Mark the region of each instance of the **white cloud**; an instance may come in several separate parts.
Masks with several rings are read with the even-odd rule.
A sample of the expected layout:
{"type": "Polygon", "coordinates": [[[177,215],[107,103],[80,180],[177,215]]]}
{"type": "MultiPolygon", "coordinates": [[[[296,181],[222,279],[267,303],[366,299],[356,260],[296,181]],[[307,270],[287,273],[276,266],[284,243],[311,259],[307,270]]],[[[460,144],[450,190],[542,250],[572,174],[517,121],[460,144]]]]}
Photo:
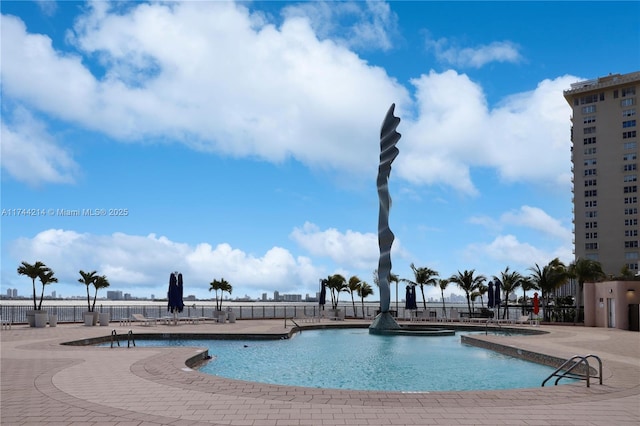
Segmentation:
{"type": "Polygon", "coordinates": [[[256,292],[277,289],[281,291],[315,292],[318,278],[324,274],[323,270],[314,266],[309,258],[303,257],[296,258],[284,248],[274,247],[259,258],[223,243],[214,248],[205,242],[195,246],[171,241],[165,237],[158,237],[153,234],[142,236],[117,233],[110,235],[99,235],[60,229],[51,229],[40,232],[32,238],[20,238],[11,245],[11,253],[20,255],[21,259],[31,263],[38,259],[54,270],[61,283],[77,283],[79,270],[97,270],[99,274],[106,274],[113,288],[142,289],[164,289],[170,273],[177,270],[184,274],[187,294],[199,294],[206,297],[210,282],[215,278],[223,277],[235,287],[256,292]]]}
{"type": "Polygon", "coordinates": [[[503,214],[500,219],[502,223],[516,225],[524,226],[558,239],[570,246],[572,239],[572,231],[562,226],[561,222],[550,216],[540,208],[526,206],[522,206],[519,211],[511,211],[503,214]]]}
{"type": "Polygon", "coordinates": [[[351,51],[329,40],[319,41],[305,18],[287,19],[280,28],[269,25],[259,26],[245,8],[226,2],[187,2],[175,4],[141,4],[122,14],[109,13],[105,2],[91,3],[92,12],[77,21],[72,41],[83,54],[99,57],[105,70],[105,78],[99,79],[83,65],[80,57],[55,51],[48,37],[27,33],[24,24],[14,17],[2,16],[3,56],[2,79],[5,93],[57,118],[78,123],[116,138],[135,140],[157,137],[178,139],[196,149],[240,156],[252,156],[278,162],[292,156],[312,167],[363,173],[376,168],[376,151],[367,148],[376,141],[381,116],[391,103],[406,104],[409,98],[406,89],[387,76],[383,69],[370,66],[351,51]]]}
{"type": "MultiPolygon", "coordinates": [[[[307,222],[300,228],[295,228],[290,236],[298,244],[313,255],[331,258],[337,264],[347,268],[367,269],[373,271],[377,265],[379,254],[377,235],[370,233],[362,233],[349,230],[343,233],[333,228],[321,231],[317,225],[307,222]]],[[[396,240],[393,247],[394,250],[398,250],[399,244],[396,240]]]]}
{"type": "Polygon", "coordinates": [[[78,166],[67,151],[59,147],[55,138],[48,133],[45,123],[34,118],[25,108],[17,107],[11,116],[4,115],[0,128],[2,167],[8,173],[17,180],[24,182],[32,186],[37,186],[46,182],[65,183],[73,183],[78,172],[78,166]]]}
{"type": "Polygon", "coordinates": [[[392,12],[388,3],[381,1],[369,1],[363,2],[331,2],[321,1],[307,2],[285,7],[283,11],[284,18],[303,17],[309,20],[311,26],[320,38],[329,38],[339,44],[355,49],[363,49],[367,50],[376,49],[388,50],[392,48],[392,38],[397,34],[397,15],[392,12]]]}
{"type": "MultiPolygon", "coordinates": [[[[517,270],[522,273],[527,273],[526,269],[532,267],[535,263],[540,264],[547,264],[549,260],[558,257],[563,261],[570,262],[572,258],[572,245],[562,246],[550,252],[537,248],[530,244],[519,241],[517,237],[509,234],[496,237],[493,241],[487,244],[470,244],[465,250],[465,256],[470,259],[489,259],[506,266],[510,266],[512,270],[517,270]]],[[[491,274],[498,273],[491,270],[491,274]]]]}
{"type": "Polygon", "coordinates": [[[502,179],[509,182],[530,181],[569,189],[571,184],[569,119],[571,110],[561,93],[576,77],[566,76],[541,82],[535,90],[510,97],[493,109],[489,109],[481,87],[470,80],[468,76],[451,71],[441,73],[431,72],[411,81],[416,88],[418,117],[414,122],[406,121],[401,122],[403,137],[398,146],[404,154],[398,157],[398,171],[401,177],[416,184],[444,184],[471,195],[478,194],[471,175],[473,167],[495,167],[502,179]]]}
{"type": "Polygon", "coordinates": [[[54,0],[35,0],[38,6],[43,13],[47,16],[54,16],[56,11],[57,11],[57,2],[54,0]]]}
{"type": "Polygon", "coordinates": [[[441,38],[437,40],[426,39],[426,47],[433,50],[436,57],[439,61],[456,67],[467,68],[480,68],[492,62],[500,62],[517,63],[521,62],[523,58],[519,51],[519,46],[512,42],[508,41],[496,41],[486,45],[481,45],[473,47],[460,47],[446,38],[441,38]]]}
{"type": "MultiPolygon", "coordinates": [[[[199,150],[279,162],[292,157],[309,167],[356,176],[372,176],[379,160],[376,150],[382,113],[395,101],[403,135],[394,169],[398,176],[416,185],[445,185],[472,196],[478,193],[472,174],[474,167],[496,168],[505,181],[528,181],[570,188],[569,110],[561,91],[579,78],[567,76],[541,82],[533,91],[512,96],[491,110],[481,87],[465,75],[450,71],[422,75],[412,80],[416,103],[411,102],[409,92],[380,68],[368,65],[362,58],[331,38],[321,39],[310,25],[309,12],[303,17],[290,11],[278,28],[260,14],[252,14],[245,7],[228,2],[193,2],[137,4],[115,14],[106,2],[90,3],[89,11],[78,20],[69,39],[78,49],[75,55],[54,50],[48,37],[28,33],[23,23],[14,17],[2,16],[3,60],[2,72],[3,94],[56,119],[77,124],[122,140],[174,139],[199,150]],[[84,57],[100,59],[104,76],[84,65],[84,57]]],[[[395,20],[386,3],[373,2],[365,4],[304,4],[304,8],[352,10],[353,16],[365,15],[383,27],[395,20]]]]}

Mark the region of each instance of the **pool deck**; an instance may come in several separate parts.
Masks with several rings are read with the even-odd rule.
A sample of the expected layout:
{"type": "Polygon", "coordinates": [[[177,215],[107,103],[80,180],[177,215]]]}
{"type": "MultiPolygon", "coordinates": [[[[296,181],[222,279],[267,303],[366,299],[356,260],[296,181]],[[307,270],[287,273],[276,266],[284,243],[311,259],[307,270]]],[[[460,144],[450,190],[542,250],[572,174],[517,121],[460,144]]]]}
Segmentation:
{"type": "MultiPolygon", "coordinates": [[[[109,335],[114,328],[121,335],[131,330],[135,333],[284,333],[283,320],[252,320],[226,324],[214,323],[146,326],[136,325],[129,326],[89,327],[78,324],[67,324],[38,329],[19,324],[0,332],[1,370],[0,425],[99,425],[137,426],[170,425],[177,426],[232,425],[236,426],[335,425],[640,425],[640,333],[612,329],[565,326],[542,326],[536,328],[550,333],[545,335],[487,336],[482,338],[497,343],[544,354],[566,358],[575,355],[597,354],[604,363],[604,384],[593,383],[588,389],[585,382],[520,390],[412,393],[348,391],[268,385],[220,378],[204,374],[186,367],[185,360],[197,354],[195,348],[102,347],[60,346],[62,342],[109,335]]],[[[438,368],[426,359],[424,368],[438,368]]],[[[348,320],[329,324],[359,323],[348,320]]]]}

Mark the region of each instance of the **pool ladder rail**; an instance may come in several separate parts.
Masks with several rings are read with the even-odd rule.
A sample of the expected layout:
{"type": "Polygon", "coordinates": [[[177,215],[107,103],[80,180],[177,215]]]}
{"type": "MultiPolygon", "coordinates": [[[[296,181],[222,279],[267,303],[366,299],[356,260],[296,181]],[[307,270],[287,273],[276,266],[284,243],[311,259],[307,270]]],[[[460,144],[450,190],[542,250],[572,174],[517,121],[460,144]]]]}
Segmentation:
{"type": "MultiPolygon", "coordinates": [[[[120,346],[120,342],[118,338],[117,331],[113,328],[111,335],[111,348],[115,347],[114,346],[114,340],[119,348],[120,346]]],[[[129,330],[127,334],[127,348],[131,347],[131,343],[134,347],[136,346],[132,330],[129,330]]]]}
{"type": "Polygon", "coordinates": [[[567,360],[542,382],[542,387],[544,387],[546,382],[552,378],[557,377],[553,385],[557,385],[560,379],[567,378],[581,380],[585,380],[587,387],[590,387],[590,378],[598,378],[601,386],[603,382],[602,377],[602,361],[597,355],[589,354],[585,356],[575,355],[567,360]],[[598,361],[598,371],[597,375],[591,375],[591,368],[589,362],[589,357],[598,361]],[[580,366],[583,366],[584,372],[573,371],[580,366]]]}

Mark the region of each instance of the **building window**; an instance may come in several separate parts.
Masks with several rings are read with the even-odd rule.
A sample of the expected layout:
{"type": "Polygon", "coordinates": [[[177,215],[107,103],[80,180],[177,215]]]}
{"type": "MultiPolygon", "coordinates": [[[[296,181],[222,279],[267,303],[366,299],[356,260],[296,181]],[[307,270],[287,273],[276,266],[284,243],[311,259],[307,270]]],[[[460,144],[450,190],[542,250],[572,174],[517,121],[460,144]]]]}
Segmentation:
{"type": "Polygon", "coordinates": [[[624,178],[624,182],[636,182],[637,180],[637,175],[633,174],[634,175],[625,175],[624,178]]]}
{"type": "Polygon", "coordinates": [[[623,139],[631,138],[635,138],[636,136],[637,131],[627,131],[622,133],[623,137],[623,139]]]}
{"type": "Polygon", "coordinates": [[[597,186],[597,179],[586,179],[584,182],[584,186],[586,187],[593,186],[597,186]]]}
{"type": "Polygon", "coordinates": [[[623,117],[630,117],[636,115],[636,111],[634,107],[633,109],[627,109],[622,112],[623,117]]]}
{"type": "Polygon", "coordinates": [[[597,122],[596,121],[596,116],[585,116],[583,120],[583,124],[588,124],[597,122]]]}
{"type": "Polygon", "coordinates": [[[632,260],[639,259],[639,253],[637,252],[626,252],[625,255],[625,259],[628,260],[632,260]]]}
{"type": "Polygon", "coordinates": [[[637,204],[637,197],[633,196],[635,197],[624,197],[624,204],[637,204]]]}
{"type": "Polygon", "coordinates": [[[597,153],[597,149],[596,147],[593,147],[589,148],[585,148],[584,151],[584,155],[595,155],[597,153]]]}
{"type": "Polygon", "coordinates": [[[624,214],[627,215],[637,215],[638,213],[638,209],[636,208],[625,208],[624,210],[624,214]]]}
{"type": "Polygon", "coordinates": [[[587,197],[597,197],[597,190],[593,189],[595,190],[585,190],[584,194],[586,198],[587,197]]]}
{"type": "Polygon", "coordinates": [[[592,127],[587,127],[583,129],[584,133],[585,134],[589,134],[596,133],[596,127],[594,126],[590,126],[592,127]]]}
{"type": "Polygon", "coordinates": [[[625,226],[637,226],[638,224],[638,219],[625,219],[624,224],[625,222],[625,226]]]}
{"type": "Polygon", "coordinates": [[[584,162],[584,166],[595,166],[597,164],[597,160],[594,158],[590,158],[592,159],[585,159],[584,162]]]}
{"type": "Polygon", "coordinates": [[[637,185],[632,185],[634,186],[624,186],[624,193],[636,193],[637,191],[637,185]]]}
{"type": "Polygon", "coordinates": [[[633,237],[638,236],[638,230],[636,229],[632,230],[625,230],[625,237],[633,237]]]}
{"type": "Polygon", "coordinates": [[[638,270],[638,263],[629,263],[626,265],[629,270],[638,270]]]}
{"type": "Polygon", "coordinates": [[[596,142],[596,137],[588,137],[583,139],[583,143],[584,145],[595,144],[596,142]]]}
{"type": "Polygon", "coordinates": [[[598,244],[597,242],[594,242],[590,243],[585,243],[585,249],[588,250],[597,250],[598,248],[598,244]]]}
{"type": "Polygon", "coordinates": [[[590,176],[595,175],[597,174],[596,170],[598,170],[594,168],[592,169],[585,169],[584,172],[584,176],[590,176]]]}
{"type": "Polygon", "coordinates": [[[635,104],[634,99],[635,98],[625,98],[627,99],[623,99],[620,101],[620,105],[623,107],[632,106],[635,104]]]}
{"type": "Polygon", "coordinates": [[[621,96],[623,97],[635,95],[636,91],[635,90],[635,86],[630,87],[621,89],[621,96]]]}
{"type": "Polygon", "coordinates": [[[623,161],[635,161],[637,158],[637,154],[635,153],[631,153],[629,154],[625,154],[623,157],[623,161]]]}
{"type": "Polygon", "coordinates": [[[638,248],[638,242],[637,240],[634,240],[630,241],[625,241],[625,248],[638,248]]]}
{"type": "Polygon", "coordinates": [[[582,113],[585,114],[595,113],[596,111],[596,105],[588,105],[590,106],[586,106],[582,107],[582,113]]]}
{"type": "Polygon", "coordinates": [[[596,207],[597,207],[597,200],[593,200],[589,201],[585,201],[585,208],[596,207]]]}
{"type": "Polygon", "coordinates": [[[574,98],[574,104],[575,106],[589,104],[598,102],[598,100],[603,101],[605,100],[605,95],[603,91],[602,93],[596,94],[587,95],[579,98],[574,98]]]}
{"type": "Polygon", "coordinates": [[[585,222],[585,229],[597,229],[597,221],[592,221],[594,222],[585,222]]]}
{"type": "Polygon", "coordinates": [[[597,239],[597,232],[588,232],[586,233],[585,234],[585,239],[597,239]]]}
{"type": "Polygon", "coordinates": [[[597,217],[597,211],[586,211],[585,213],[585,217],[588,218],[593,218],[597,217]]]}
{"type": "Polygon", "coordinates": [[[635,161],[638,156],[635,152],[634,152],[630,154],[626,154],[622,156],[622,161],[635,161]]]}
{"type": "Polygon", "coordinates": [[[635,141],[631,142],[625,142],[623,146],[624,149],[626,150],[633,149],[637,148],[637,142],[635,141]]]}
{"type": "Polygon", "coordinates": [[[624,128],[635,127],[636,125],[636,120],[626,120],[628,121],[623,121],[622,126],[624,128]]]}

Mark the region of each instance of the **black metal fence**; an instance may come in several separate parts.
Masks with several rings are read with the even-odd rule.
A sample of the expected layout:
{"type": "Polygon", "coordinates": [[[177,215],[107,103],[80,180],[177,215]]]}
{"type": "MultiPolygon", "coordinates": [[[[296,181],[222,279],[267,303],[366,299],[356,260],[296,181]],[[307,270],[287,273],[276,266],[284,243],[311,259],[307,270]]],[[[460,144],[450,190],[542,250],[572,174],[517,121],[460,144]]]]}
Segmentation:
{"type": "MultiPolygon", "coordinates": [[[[277,303],[272,305],[264,304],[254,304],[223,306],[223,310],[233,313],[237,320],[250,319],[275,319],[313,317],[319,316],[321,312],[319,305],[291,305],[284,303],[277,303]]],[[[165,304],[153,304],[122,305],[112,304],[96,304],[96,311],[110,314],[111,321],[118,321],[132,318],[132,314],[141,314],[146,317],[160,319],[174,316],[169,313],[165,304]]],[[[87,310],[86,305],[52,305],[42,307],[50,314],[57,314],[59,323],[80,323],[84,321],[84,314],[87,310]]],[[[24,305],[6,304],[0,305],[0,312],[2,321],[9,321],[14,324],[27,323],[26,312],[32,310],[32,305],[25,303],[24,305]]],[[[196,317],[214,319],[215,306],[209,305],[185,305],[183,312],[178,314],[178,318],[191,318],[196,317]]],[[[575,309],[567,307],[550,307],[548,315],[545,320],[553,322],[573,322],[575,309]]],[[[339,305],[339,309],[343,310],[346,318],[363,318],[363,310],[361,305],[356,305],[354,314],[353,305],[344,303],[339,305]]],[[[418,312],[405,310],[402,306],[398,306],[398,310],[393,312],[397,318],[406,319],[420,315],[423,308],[419,308],[418,312]]],[[[427,308],[431,320],[441,319],[444,315],[441,305],[429,304],[427,308]]],[[[374,318],[380,307],[374,303],[364,305],[364,317],[374,318]]],[[[522,306],[516,305],[509,305],[509,318],[516,319],[522,314],[522,306]]],[[[456,308],[459,313],[467,311],[466,307],[456,306],[447,306],[447,315],[449,319],[451,308],[456,308]]],[[[538,316],[542,321],[544,312],[542,306],[538,316]]],[[[529,316],[531,307],[527,307],[526,312],[529,316]]],[[[503,307],[499,318],[503,318],[503,307]]],[[[324,313],[328,315],[328,309],[324,313]]]]}
{"type": "MultiPolygon", "coordinates": [[[[288,305],[284,304],[264,305],[248,305],[223,306],[224,311],[233,313],[237,319],[276,319],[310,317],[320,315],[320,307],[316,305],[288,305]]],[[[118,321],[126,319],[131,319],[133,314],[140,314],[148,318],[173,318],[173,314],[168,311],[166,305],[96,305],[96,312],[109,313],[111,321],[118,321]]],[[[67,305],[47,305],[42,308],[50,314],[57,314],[57,322],[62,323],[75,323],[84,321],[84,314],[87,310],[86,305],[71,306],[67,305]]],[[[14,324],[27,323],[26,313],[34,308],[30,305],[0,305],[0,313],[3,321],[9,321],[14,324]]],[[[178,318],[192,318],[196,317],[214,319],[215,306],[191,306],[185,305],[183,312],[178,314],[178,318]]],[[[344,309],[347,316],[353,316],[353,308],[341,305],[339,309],[344,309]]],[[[365,306],[366,316],[372,316],[375,310],[374,306],[365,306]]],[[[356,307],[358,317],[362,317],[362,311],[361,307],[356,307]]]]}

